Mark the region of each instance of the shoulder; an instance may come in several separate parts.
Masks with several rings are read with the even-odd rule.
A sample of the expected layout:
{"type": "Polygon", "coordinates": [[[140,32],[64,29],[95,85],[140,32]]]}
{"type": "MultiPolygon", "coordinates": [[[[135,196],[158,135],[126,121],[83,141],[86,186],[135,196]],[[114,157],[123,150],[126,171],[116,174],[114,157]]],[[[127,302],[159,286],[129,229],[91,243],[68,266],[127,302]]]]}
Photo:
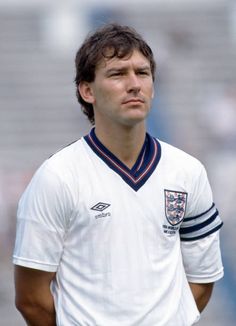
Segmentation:
{"type": "Polygon", "coordinates": [[[85,155],[84,154],[85,148],[83,140],[83,138],[79,138],[81,139],[74,141],[74,142],[67,145],[56,152],[49,157],[42,165],[44,169],[52,171],[53,173],[58,175],[62,177],[66,174],[71,172],[75,170],[79,163],[81,162],[85,155]]]}
{"type": "Polygon", "coordinates": [[[205,168],[204,167],[200,160],[195,157],[176,147],[165,142],[158,140],[160,144],[161,148],[161,158],[162,164],[163,164],[170,167],[171,166],[176,168],[185,169],[191,171],[201,171],[205,168]]]}
{"type": "Polygon", "coordinates": [[[53,164],[66,162],[69,160],[67,159],[72,159],[78,155],[79,155],[80,152],[82,148],[83,138],[79,138],[81,139],[76,140],[69,144],[61,148],[51,155],[47,160],[47,161],[49,164],[53,164]]]}
{"type": "Polygon", "coordinates": [[[58,151],[42,163],[34,174],[30,182],[26,188],[21,198],[20,203],[29,203],[40,204],[45,203],[46,207],[50,207],[53,202],[58,206],[73,202],[73,196],[79,177],[78,161],[83,157],[83,152],[81,155],[81,138],[58,151]],[[62,202],[66,197],[66,201],[62,202]]]}
{"type": "Polygon", "coordinates": [[[29,184],[31,187],[34,186],[38,189],[40,186],[44,188],[48,187],[49,189],[56,188],[58,189],[65,186],[65,184],[73,183],[78,174],[79,169],[79,161],[83,161],[82,158],[84,157],[83,153],[83,149],[82,138],[72,143],[59,150],[54,154],[52,155],[41,164],[35,172],[29,184]]]}

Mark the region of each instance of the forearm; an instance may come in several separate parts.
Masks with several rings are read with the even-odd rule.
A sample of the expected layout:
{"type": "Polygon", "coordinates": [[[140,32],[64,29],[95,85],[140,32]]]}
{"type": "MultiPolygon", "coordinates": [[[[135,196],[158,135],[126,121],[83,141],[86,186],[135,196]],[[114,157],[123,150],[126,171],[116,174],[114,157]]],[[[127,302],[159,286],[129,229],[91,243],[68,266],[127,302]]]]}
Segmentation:
{"type": "Polygon", "coordinates": [[[197,306],[199,311],[202,312],[208,303],[210,299],[212,292],[214,283],[201,284],[195,283],[191,283],[189,282],[190,287],[192,292],[197,306]]]}

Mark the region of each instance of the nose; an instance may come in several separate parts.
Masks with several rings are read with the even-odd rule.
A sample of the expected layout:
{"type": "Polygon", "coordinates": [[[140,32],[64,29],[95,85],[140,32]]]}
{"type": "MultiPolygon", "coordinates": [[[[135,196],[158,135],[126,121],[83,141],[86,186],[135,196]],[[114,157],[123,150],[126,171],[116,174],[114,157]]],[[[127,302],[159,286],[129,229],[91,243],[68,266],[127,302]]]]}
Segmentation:
{"type": "Polygon", "coordinates": [[[131,73],[133,74],[130,74],[127,82],[127,87],[128,93],[134,93],[136,94],[140,92],[141,88],[141,86],[140,81],[138,77],[135,73],[131,73]]]}

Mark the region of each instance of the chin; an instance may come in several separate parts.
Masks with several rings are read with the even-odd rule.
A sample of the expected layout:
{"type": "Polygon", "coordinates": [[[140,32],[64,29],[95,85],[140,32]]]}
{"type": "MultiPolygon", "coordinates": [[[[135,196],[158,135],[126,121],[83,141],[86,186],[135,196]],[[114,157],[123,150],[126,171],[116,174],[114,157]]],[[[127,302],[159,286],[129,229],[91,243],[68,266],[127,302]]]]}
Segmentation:
{"type": "Polygon", "coordinates": [[[140,123],[144,122],[146,119],[147,115],[136,115],[138,116],[134,116],[127,118],[123,119],[123,124],[124,124],[128,126],[133,126],[140,123]]]}
{"type": "Polygon", "coordinates": [[[148,112],[146,111],[140,111],[136,110],[136,111],[131,112],[129,116],[126,118],[132,121],[135,121],[140,122],[146,119],[148,115],[149,111],[148,112]]]}

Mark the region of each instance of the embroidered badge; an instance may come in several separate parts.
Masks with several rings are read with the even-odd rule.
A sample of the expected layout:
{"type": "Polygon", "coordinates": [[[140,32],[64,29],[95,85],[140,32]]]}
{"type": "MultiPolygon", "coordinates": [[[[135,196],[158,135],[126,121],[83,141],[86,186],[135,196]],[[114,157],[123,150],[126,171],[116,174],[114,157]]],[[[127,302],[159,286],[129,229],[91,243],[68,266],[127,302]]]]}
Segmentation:
{"type": "Polygon", "coordinates": [[[183,192],[168,190],[164,190],[165,194],[165,214],[168,221],[171,225],[176,225],[180,223],[183,219],[185,215],[185,213],[187,202],[187,193],[183,192]]]}

